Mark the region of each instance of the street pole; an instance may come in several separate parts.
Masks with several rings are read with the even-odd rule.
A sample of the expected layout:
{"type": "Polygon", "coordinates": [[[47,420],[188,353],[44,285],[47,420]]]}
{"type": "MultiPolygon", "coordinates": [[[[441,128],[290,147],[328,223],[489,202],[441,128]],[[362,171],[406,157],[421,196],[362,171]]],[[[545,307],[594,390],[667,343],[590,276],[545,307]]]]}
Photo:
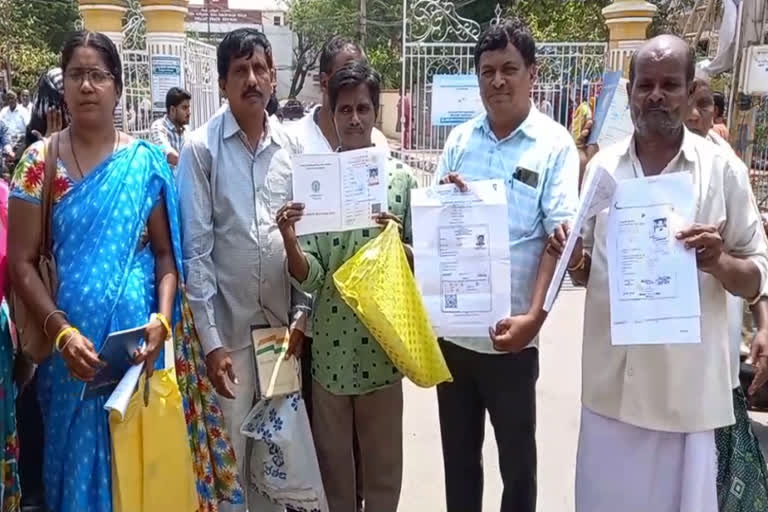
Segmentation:
{"type": "Polygon", "coordinates": [[[365,49],[366,45],[367,29],[367,0],[360,0],[360,43],[362,48],[365,49]]]}

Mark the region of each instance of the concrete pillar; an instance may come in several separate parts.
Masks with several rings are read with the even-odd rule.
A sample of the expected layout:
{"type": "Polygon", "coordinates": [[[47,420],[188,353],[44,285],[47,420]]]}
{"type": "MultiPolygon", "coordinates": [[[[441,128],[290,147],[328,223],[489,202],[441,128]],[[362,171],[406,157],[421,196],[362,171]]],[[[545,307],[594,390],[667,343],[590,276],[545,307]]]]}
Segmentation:
{"type": "MultiPolygon", "coordinates": [[[[153,76],[156,70],[156,65],[170,69],[163,65],[171,62],[178,62],[181,75],[180,86],[185,87],[185,45],[186,41],[185,28],[185,20],[188,10],[188,0],[141,0],[141,7],[146,23],[146,40],[150,61],[150,68],[153,76]],[[165,57],[169,58],[164,60],[157,60],[165,57]]],[[[164,92],[153,91],[153,105],[156,116],[161,114],[164,109],[164,92]]],[[[152,84],[153,89],[159,82],[153,79],[152,84]]]]}
{"type": "Polygon", "coordinates": [[[610,33],[609,40],[609,57],[608,68],[614,71],[622,71],[625,78],[628,77],[629,63],[632,54],[640,47],[647,37],[647,29],[657,12],[657,7],[644,0],[614,0],[612,4],[604,8],[602,12],[610,33]]]}
{"type": "Polygon", "coordinates": [[[80,0],[79,5],[79,9],[83,19],[85,29],[95,32],[100,32],[110,37],[118,48],[118,50],[122,50],[123,33],[122,35],[123,19],[127,10],[127,6],[124,0],[80,0]]]}

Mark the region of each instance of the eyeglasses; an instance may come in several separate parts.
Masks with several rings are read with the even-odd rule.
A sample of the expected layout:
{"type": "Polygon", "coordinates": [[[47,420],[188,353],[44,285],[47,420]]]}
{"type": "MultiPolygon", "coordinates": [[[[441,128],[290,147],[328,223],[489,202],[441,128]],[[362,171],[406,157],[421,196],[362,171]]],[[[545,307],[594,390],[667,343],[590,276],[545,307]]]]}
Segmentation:
{"type": "Polygon", "coordinates": [[[86,78],[93,87],[100,87],[106,85],[110,80],[114,79],[114,75],[108,71],[97,68],[90,68],[88,69],[80,68],[69,70],[64,74],[66,80],[77,85],[81,86],[86,78]]]}

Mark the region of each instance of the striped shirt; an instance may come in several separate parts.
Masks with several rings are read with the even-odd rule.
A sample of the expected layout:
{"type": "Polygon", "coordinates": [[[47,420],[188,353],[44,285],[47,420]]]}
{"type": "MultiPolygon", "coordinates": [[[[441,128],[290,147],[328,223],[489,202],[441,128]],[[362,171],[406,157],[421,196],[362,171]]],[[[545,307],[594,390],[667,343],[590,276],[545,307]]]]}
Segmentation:
{"type": "MultiPolygon", "coordinates": [[[[156,145],[160,146],[163,151],[166,155],[174,150],[179,156],[184,142],[186,130],[184,127],[179,128],[165,115],[162,117],[154,121],[151,126],[151,142],[156,145]]],[[[171,166],[171,169],[176,172],[175,166],[171,166]]]]}
{"type": "MultiPolygon", "coordinates": [[[[457,172],[467,181],[502,179],[507,185],[508,219],[511,271],[511,294],[510,315],[526,314],[530,307],[540,260],[549,236],[561,222],[570,221],[575,214],[578,201],[579,156],[572,138],[567,129],[540,112],[532,105],[529,115],[515,131],[502,140],[498,140],[490,126],[487,114],[482,114],[459,126],[450,133],[438,166],[437,175],[438,180],[450,172],[457,172]],[[521,171],[530,178],[526,180],[517,179],[521,171]]],[[[483,353],[497,354],[489,337],[481,338],[456,338],[451,341],[465,348],[483,353]]]]}

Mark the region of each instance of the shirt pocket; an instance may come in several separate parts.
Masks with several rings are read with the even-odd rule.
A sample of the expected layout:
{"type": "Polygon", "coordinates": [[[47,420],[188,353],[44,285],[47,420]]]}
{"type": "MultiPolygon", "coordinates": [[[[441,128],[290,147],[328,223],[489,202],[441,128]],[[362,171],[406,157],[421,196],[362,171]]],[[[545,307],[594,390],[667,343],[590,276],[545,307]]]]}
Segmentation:
{"type": "Polygon", "coordinates": [[[508,201],[510,242],[531,235],[536,229],[540,221],[539,194],[539,189],[530,186],[514,178],[508,181],[508,201]]]}
{"type": "Polygon", "coordinates": [[[265,180],[266,204],[268,204],[272,214],[276,214],[279,208],[290,201],[292,197],[292,182],[290,173],[281,171],[283,169],[272,169],[267,175],[265,180]]]}

